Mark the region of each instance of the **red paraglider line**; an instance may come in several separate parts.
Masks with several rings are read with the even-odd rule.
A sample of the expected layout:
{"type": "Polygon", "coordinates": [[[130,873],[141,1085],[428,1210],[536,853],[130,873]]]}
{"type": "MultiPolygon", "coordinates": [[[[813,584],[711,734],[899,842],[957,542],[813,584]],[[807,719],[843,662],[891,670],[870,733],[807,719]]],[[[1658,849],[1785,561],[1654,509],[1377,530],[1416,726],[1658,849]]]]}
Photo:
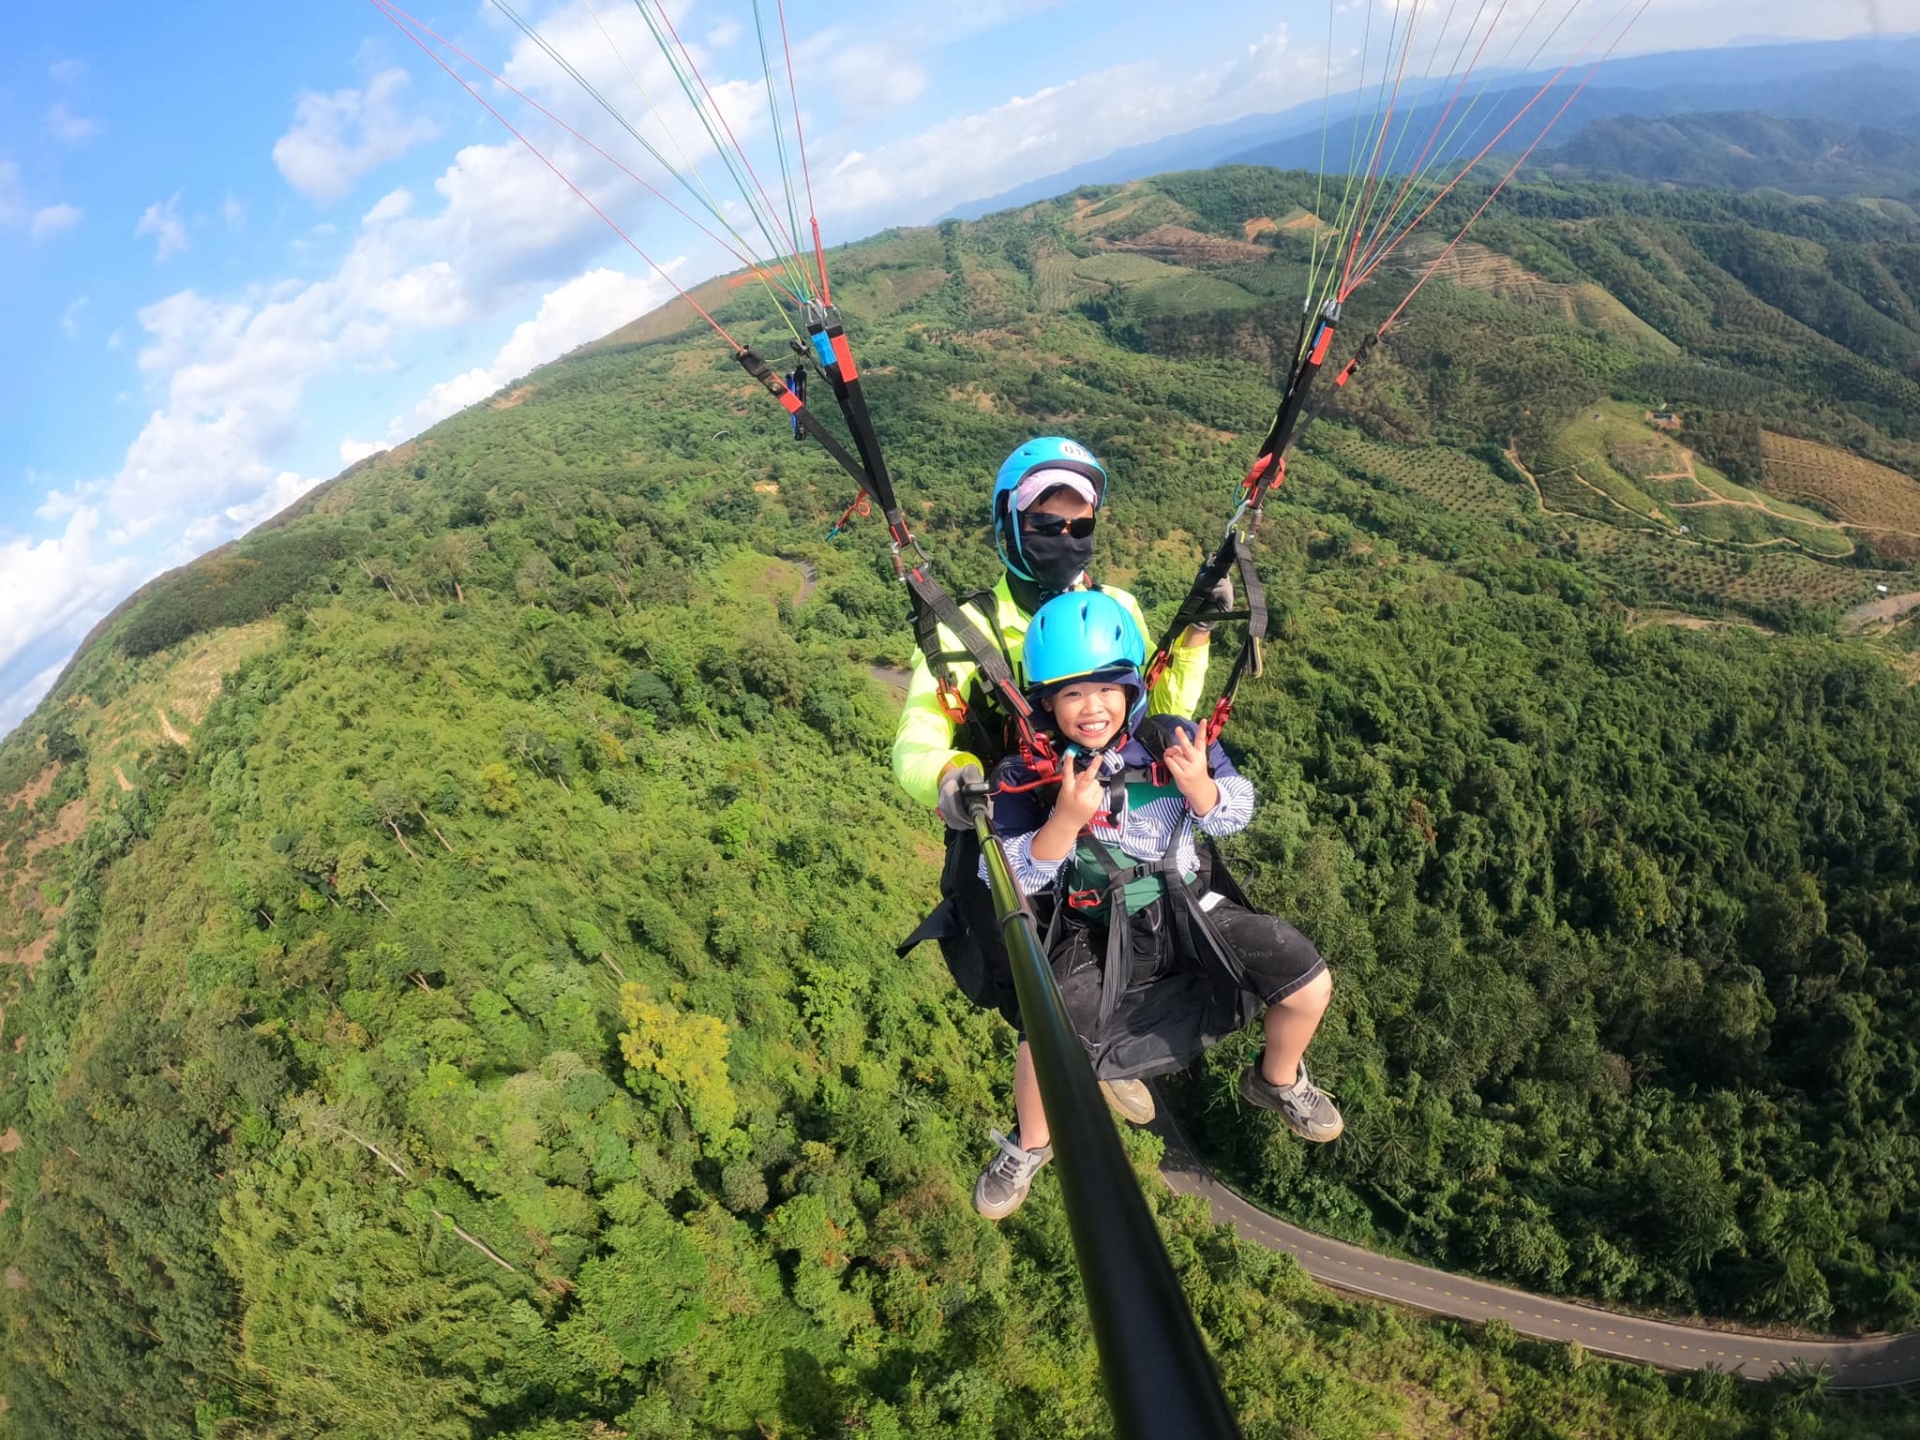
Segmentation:
{"type": "Polygon", "coordinates": [[[1411,41],[1419,13],[1418,0],[1416,0],[1402,43],[1402,57],[1384,119],[1376,140],[1374,153],[1369,162],[1368,179],[1348,256],[1342,272],[1342,288],[1344,292],[1371,210],[1379,178],[1375,172],[1393,118],[1411,50],[1411,41]]]}
{"type": "Polygon", "coordinates": [[[1374,257],[1373,252],[1391,232],[1393,223],[1406,199],[1418,180],[1428,155],[1478,63],[1509,1],[1503,0],[1482,37],[1468,66],[1461,73],[1455,90],[1441,114],[1399,192],[1395,197],[1362,263],[1363,272],[1369,268],[1374,257]]]}
{"type": "MultiPolygon", "coordinates": [[[[1639,8],[1551,119],[1483,201],[1459,232],[1425,271],[1376,333],[1384,334],[1459,243],[1471,227],[1523,165],[1554,125],[1578,97],[1647,7],[1652,0],[1640,0],[1639,8]]],[[[1629,7],[1623,6],[1621,14],[1629,7]]]]}
{"type": "Polygon", "coordinates": [[[419,48],[477,101],[579,198],[656,273],[662,278],[738,353],[746,349],[661,266],[649,255],[569,177],[503,115],[471,84],[454,70],[398,17],[402,14],[386,0],[370,1],[419,48]]]}
{"type": "MultiPolygon", "coordinates": [[[[1410,224],[1404,228],[1391,244],[1370,260],[1360,274],[1342,288],[1338,298],[1343,302],[1377,270],[1380,266],[1451,192],[1533,108],[1540,100],[1548,94],[1591,46],[1632,5],[1632,0],[1628,0],[1628,4],[1615,14],[1612,21],[1606,23],[1535,94],[1519,112],[1515,114],[1432,200],[1410,224]]],[[[1530,155],[1565,110],[1584,89],[1591,78],[1592,70],[1527,149],[1526,155],[1530,155]]],[[[1631,27],[1640,12],[1636,13],[1592,69],[1597,70],[1631,27]]],[[[1650,0],[1642,0],[1640,10],[1644,11],[1650,0]]],[[[1457,244],[1461,236],[1456,236],[1453,243],[1457,244]]],[[[1480,212],[1476,210],[1475,219],[1480,212]]]]}
{"type": "Polygon", "coordinates": [[[823,305],[832,305],[817,210],[812,189],[794,75],[788,32],[784,11],[784,0],[776,0],[795,122],[797,146],[801,158],[823,305]]]}
{"type": "Polygon", "coordinates": [[[687,63],[688,68],[722,126],[759,194],[776,229],[787,242],[789,254],[798,254],[798,247],[793,237],[787,233],[779,218],[778,213],[746,154],[733,133],[724,113],[718,105],[686,46],[679,36],[664,5],[656,1],[655,7],[687,63]]]}
{"type": "Polygon", "coordinates": [[[742,263],[752,273],[776,285],[798,304],[801,299],[780,278],[762,270],[757,262],[714,233],[670,197],[551,111],[426,24],[388,0],[373,0],[377,6],[415,27],[527,104],[655,196],[742,263]]]}

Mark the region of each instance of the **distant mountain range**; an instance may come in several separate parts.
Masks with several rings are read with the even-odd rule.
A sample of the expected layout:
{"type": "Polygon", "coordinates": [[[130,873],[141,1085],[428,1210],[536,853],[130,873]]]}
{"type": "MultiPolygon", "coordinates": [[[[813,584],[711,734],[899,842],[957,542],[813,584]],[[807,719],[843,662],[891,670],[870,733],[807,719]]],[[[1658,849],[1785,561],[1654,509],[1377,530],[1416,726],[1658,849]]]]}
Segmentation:
{"type": "Polygon", "coordinates": [[[1851,125],[1821,117],[1789,117],[1746,112],[1657,117],[1629,116],[1595,121],[1566,144],[1536,156],[1536,172],[1606,180],[1626,178],[1661,184],[1720,186],[1744,190],[1767,187],[1800,194],[1830,197],[1869,196],[1905,201],[1920,200],[1920,118],[1882,128],[1851,125]]]}
{"type": "MultiPolygon", "coordinates": [[[[1810,43],[1778,43],[1662,53],[1612,61],[1558,122],[1554,135],[1563,144],[1596,123],[1631,116],[1655,118],[1686,114],[1751,111],[1898,131],[1920,129],[1920,35],[1810,43]]],[[[954,207],[950,215],[967,219],[1041,200],[1085,185],[1119,183],[1166,172],[1234,163],[1315,169],[1322,163],[1322,102],[1316,99],[1285,110],[1195,130],[1130,147],[1006,191],[954,207]]],[[[1554,73],[1549,70],[1502,76],[1478,103],[1459,138],[1477,133],[1476,149],[1497,134],[1554,73]]],[[[1435,83],[1416,93],[1404,134],[1431,134],[1453,90],[1450,83],[1435,83]]],[[[1514,127],[1499,148],[1508,154],[1523,150],[1561,103],[1552,97],[1514,127]]],[[[1352,123],[1355,94],[1334,100],[1333,113],[1352,123]]]]}

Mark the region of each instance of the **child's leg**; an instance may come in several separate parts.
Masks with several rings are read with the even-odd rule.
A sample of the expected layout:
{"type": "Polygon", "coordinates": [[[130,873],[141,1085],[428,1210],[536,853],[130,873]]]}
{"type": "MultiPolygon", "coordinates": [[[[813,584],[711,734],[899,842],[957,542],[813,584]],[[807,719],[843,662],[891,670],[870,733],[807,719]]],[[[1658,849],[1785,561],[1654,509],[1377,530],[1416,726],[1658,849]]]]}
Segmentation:
{"type": "Polygon", "coordinates": [[[1037,1075],[1028,1042],[1023,1037],[1018,1044],[1015,1074],[1015,1094],[1020,1146],[1028,1150],[1036,1150],[1050,1143],[1050,1130],[1044,1113],[1037,1075]]]}
{"type": "Polygon", "coordinates": [[[1297,929],[1277,917],[1223,903],[1210,912],[1215,932],[1238,960],[1247,975],[1248,987],[1263,998],[1272,997],[1264,1014],[1265,1048],[1259,1074],[1267,1083],[1287,1088],[1297,1081],[1301,1059],[1328,1006],[1332,990],[1331,977],[1315,947],[1297,929]]]}
{"type": "Polygon", "coordinates": [[[1317,975],[1269,1007],[1264,1016],[1265,1047],[1261,1077],[1274,1086],[1290,1087],[1297,1081],[1301,1059],[1327,1008],[1332,992],[1331,973],[1323,969],[1317,975]]]}

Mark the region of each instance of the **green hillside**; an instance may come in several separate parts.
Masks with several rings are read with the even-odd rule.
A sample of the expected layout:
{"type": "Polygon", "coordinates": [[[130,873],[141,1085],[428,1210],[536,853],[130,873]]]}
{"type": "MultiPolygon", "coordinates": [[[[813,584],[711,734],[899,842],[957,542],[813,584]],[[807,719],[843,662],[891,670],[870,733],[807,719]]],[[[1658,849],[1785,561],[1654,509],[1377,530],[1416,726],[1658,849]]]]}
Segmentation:
{"type": "MultiPolygon", "coordinates": [[[[990,1126],[1008,1122],[1012,1034],[959,999],[933,951],[892,955],[936,888],[938,823],[895,792],[885,763],[908,634],[875,521],[827,544],[847,482],[672,305],[336,480],[237,546],[162,583],[112,619],[0,757],[0,1432],[26,1437],[1099,1436],[1107,1427],[1055,1182],[997,1229],[967,1203],[990,1126]]],[[[1348,1114],[1349,1137],[1314,1154],[1232,1099],[1251,1036],[1221,1048],[1176,1097],[1211,1155],[1262,1200],[1301,1222],[1548,1291],[1820,1329],[1919,1325],[1919,959],[1920,727],[1906,633],[1838,635],[1843,609],[1920,583],[1868,540],[1841,550],[1676,533],[1547,504],[1526,475],[1599,457],[1629,485],[1667,483],[1603,416],[1680,407],[1675,445],[1785,525],[1836,533],[1841,520],[1767,491],[1763,434],[1824,446],[1910,477],[1920,456],[1920,244],[1894,219],[1770,201],[1541,186],[1477,232],[1480,271],[1437,278],[1305,448],[1261,535],[1275,634],[1229,738],[1264,802],[1236,851],[1257,898],[1296,918],[1332,960],[1339,985],[1315,1067],[1348,1114]]],[[[1065,429],[1097,450],[1117,477],[1101,567],[1164,619],[1183,591],[1267,414],[1314,228],[1312,178],[1238,168],[1086,193],[973,223],[883,234],[832,257],[893,468],[946,577],[987,581],[986,477],[1022,436],[1065,429]]],[[[1127,1137],[1248,1436],[1920,1436],[1920,1411],[1823,1399],[1817,1385],[1671,1376],[1331,1296],[1151,1179],[1156,1141],[1127,1137]]],[[[746,291],[716,281],[701,297],[776,350],[746,291]]],[[[1386,282],[1355,300],[1351,335],[1392,306],[1386,282]]]]}

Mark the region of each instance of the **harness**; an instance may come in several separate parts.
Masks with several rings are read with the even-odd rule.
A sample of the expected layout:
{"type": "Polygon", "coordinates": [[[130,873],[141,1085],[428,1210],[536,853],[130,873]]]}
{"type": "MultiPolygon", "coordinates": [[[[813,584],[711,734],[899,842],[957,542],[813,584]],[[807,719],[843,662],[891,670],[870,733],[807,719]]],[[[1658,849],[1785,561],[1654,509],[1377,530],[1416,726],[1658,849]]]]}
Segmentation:
{"type": "MultiPolygon", "coordinates": [[[[1246,972],[1217,936],[1200,902],[1211,887],[1240,904],[1246,904],[1210,837],[1205,837],[1210,879],[1224,882],[1216,888],[1184,873],[1178,863],[1180,843],[1190,826],[1177,824],[1165,850],[1157,859],[1142,861],[1116,852],[1107,842],[1084,832],[1078,840],[1073,864],[1063,868],[1043,945],[1050,955],[1066,923],[1093,926],[1103,911],[1107,932],[1095,1029],[1104,1034],[1133,978],[1132,912],[1128,889],[1143,880],[1157,881],[1160,894],[1154,903],[1164,903],[1179,959],[1205,969],[1210,960],[1221,976],[1238,988],[1245,988],[1246,972]],[[1102,876],[1097,887],[1072,889],[1072,879],[1081,862],[1090,863],[1102,876]]],[[[1118,778],[1124,785],[1155,781],[1159,765],[1127,769],[1118,778]]]]}

